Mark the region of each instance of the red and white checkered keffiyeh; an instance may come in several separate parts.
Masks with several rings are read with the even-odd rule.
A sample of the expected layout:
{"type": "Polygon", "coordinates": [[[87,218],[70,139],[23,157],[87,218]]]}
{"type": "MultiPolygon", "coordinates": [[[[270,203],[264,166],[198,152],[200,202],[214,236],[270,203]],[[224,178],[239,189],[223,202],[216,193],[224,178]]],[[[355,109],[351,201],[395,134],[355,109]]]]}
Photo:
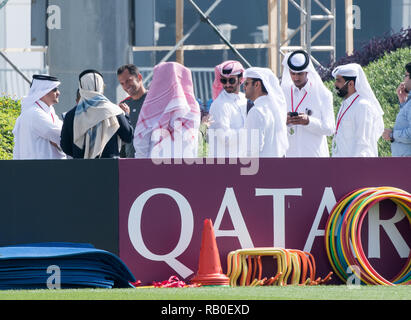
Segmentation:
{"type": "Polygon", "coordinates": [[[212,87],[212,96],[213,100],[215,100],[223,89],[223,86],[220,81],[222,75],[226,77],[228,77],[241,74],[245,70],[240,62],[233,60],[228,60],[215,67],[215,78],[212,87]],[[224,70],[225,72],[222,71],[224,70]]]}
{"type": "MultiPolygon", "coordinates": [[[[173,141],[174,124],[176,121],[181,122],[183,129],[198,129],[200,120],[200,108],[194,94],[191,71],[187,68],[180,64],[175,62],[164,62],[155,66],[153,73],[153,79],[141,110],[135,130],[135,135],[141,138],[149,132],[160,129],[169,134],[173,141]]],[[[167,137],[163,135],[156,143],[157,144],[167,137]]]]}

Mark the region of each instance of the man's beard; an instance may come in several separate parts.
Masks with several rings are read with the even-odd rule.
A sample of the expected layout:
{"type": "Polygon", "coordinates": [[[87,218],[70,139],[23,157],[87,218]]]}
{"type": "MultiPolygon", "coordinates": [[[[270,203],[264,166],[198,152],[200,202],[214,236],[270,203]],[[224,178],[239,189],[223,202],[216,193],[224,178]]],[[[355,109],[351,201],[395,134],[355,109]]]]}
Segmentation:
{"type": "Polygon", "coordinates": [[[234,93],[238,90],[237,89],[236,87],[227,87],[225,88],[224,88],[227,93],[234,93]]]}
{"type": "Polygon", "coordinates": [[[344,86],[341,88],[335,87],[337,95],[342,98],[346,96],[348,93],[348,88],[347,90],[346,86],[344,86]]]}

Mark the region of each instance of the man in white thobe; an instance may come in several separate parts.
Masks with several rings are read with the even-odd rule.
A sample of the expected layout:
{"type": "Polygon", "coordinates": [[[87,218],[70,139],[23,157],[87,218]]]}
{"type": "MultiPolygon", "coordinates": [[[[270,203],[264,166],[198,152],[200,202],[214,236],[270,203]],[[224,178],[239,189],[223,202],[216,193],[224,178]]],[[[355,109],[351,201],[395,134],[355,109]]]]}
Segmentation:
{"type": "Polygon", "coordinates": [[[354,63],[340,66],[333,70],[332,74],[335,79],[335,85],[338,95],[344,99],[338,113],[336,123],[336,130],[332,145],[332,157],[378,157],[378,140],[381,136],[384,130],[383,111],[370,86],[363,70],[360,65],[354,63]]]}
{"type": "Polygon", "coordinates": [[[244,93],[240,92],[240,87],[243,80],[242,77],[244,70],[243,66],[237,61],[228,60],[215,67],[215,79],[213,85],[213,101],[210,107],[209,114],[210,123],[208,132],[209,146],[208,157],[219,158],[237,158],[239,155],[239,131],[244,128],[246,115],[247,102],[244,93]]]}
{"type": "Polygon", "coordinates": [[[247,69],[244,73],[245,82],[244,87],[246,98],[251,100],[253,104],[247,115],[245,127],[247,134],[247,157],[284,157],[286,153],[288,146],[286,123],[287,112],[285,99],[278,80],[270,69],[254,67],[247,69]]]}
{"type": "Polygon", "coordinates": [[[332,93],[325,86],[321,78],[315,69],[308,54],[305,51],[299,50],[286,55],[283,61],[283,72],[281,84],[285,97],[288,109],[287,122],[289,148],[285,157],[329,157],[329,151],[327,137],[333,135],[335,128],[332,93]]]}
{"type": "Polygon", "coordinates": [[[60,148],[60,136],[63,123],[56,114],[53,105],[58,103],[60,93],[58,89],[60,83],[57,78],[45,75],[34,75],[28,96],[24,98],[22,102],[21,113],[17,119],[13,130],[14,140],[13,159],[63,159],[67,157],[60,148]]]}

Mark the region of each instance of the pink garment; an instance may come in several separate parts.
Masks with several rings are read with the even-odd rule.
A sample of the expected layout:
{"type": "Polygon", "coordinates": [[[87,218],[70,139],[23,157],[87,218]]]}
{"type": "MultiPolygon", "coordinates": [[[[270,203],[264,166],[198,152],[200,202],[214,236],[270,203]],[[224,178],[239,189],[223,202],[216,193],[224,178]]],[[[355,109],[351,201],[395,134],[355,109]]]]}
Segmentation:
{"type": "MultiPolygon", "coordinates": [[[[180,64],[175,62],[163,62],[154,67],[152,82],[149,89],[141,110],[135,130],[135,136],[137,135],[141,138],[146,134],[157,129],[161,129],[171,135],[173,141],[174,121],[180,121],[184,129],[196,129],[198,126],[197,122],[200,116],[200,108],[198,103],[195,98],[192,80],[191,71],[187,68],[180,64]]],[[[159,143],[165,138],[163,135],[157,143],[159,143]]]]}
{"type": "MultiPolygon", "coordinates": [[[[244,70],[245,70],[240,62],[232,60],[228,60],[215,67],[215,77],[212,88],[212,96],[213,100],[215,100],[223,89],[223,86],[220,81],[221,75],[228,77],[235,75],[237,75],[244,72],[244,70]],[[231,72],[223,74],[223,70],[230,70],[231,68],[231,72]]],[[[241,83],[244,82],[242,78],[241,83]]]]}

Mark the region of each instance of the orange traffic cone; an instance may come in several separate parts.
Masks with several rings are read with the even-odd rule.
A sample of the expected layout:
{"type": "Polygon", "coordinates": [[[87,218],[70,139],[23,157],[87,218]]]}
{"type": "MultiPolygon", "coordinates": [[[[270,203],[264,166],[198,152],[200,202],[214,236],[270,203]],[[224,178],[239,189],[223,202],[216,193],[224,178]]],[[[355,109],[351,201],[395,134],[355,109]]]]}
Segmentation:
{"type": "Polygon", "coordinates": [[[213,225],[211,219],[205,219],[203,228],[201,250],[200,248],[199,268],[197,274],[191,279],[191,283],[197,283],[205,286],[210,285],[229,286],[229,279],[222,271],[220,257],[214,233],[213,225]]]}

